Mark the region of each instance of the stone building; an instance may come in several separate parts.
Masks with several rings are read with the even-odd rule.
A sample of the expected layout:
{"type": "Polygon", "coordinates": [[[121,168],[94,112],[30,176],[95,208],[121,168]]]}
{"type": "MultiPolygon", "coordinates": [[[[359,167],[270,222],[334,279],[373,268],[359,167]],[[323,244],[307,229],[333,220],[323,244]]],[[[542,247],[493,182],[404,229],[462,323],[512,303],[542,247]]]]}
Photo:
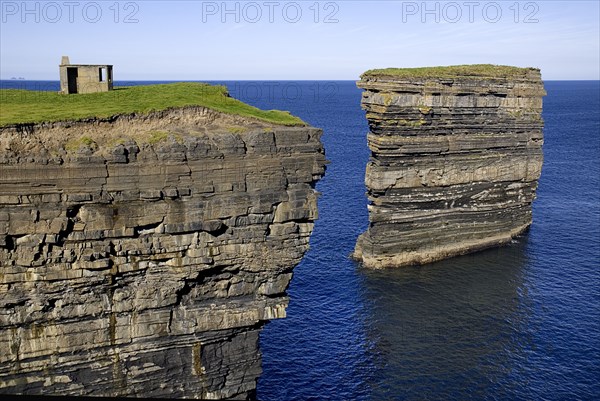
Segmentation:
{"type": "Polygon", "coordinates": [[[105,92],[113,89],[113,82],[112,65],[96,65],[70,64],[68,56],[63,56],[60,65],[60,75],[61,93],[65,94],[105,92]]]}

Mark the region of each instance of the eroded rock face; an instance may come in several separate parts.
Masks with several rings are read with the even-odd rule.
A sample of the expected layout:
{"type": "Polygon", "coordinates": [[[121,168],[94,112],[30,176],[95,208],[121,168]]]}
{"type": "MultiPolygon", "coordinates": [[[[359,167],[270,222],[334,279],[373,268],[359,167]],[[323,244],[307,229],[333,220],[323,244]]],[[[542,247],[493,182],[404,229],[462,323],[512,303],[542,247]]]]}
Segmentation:
{"type": "Polygon", "coordinates": [[[532,222],[531,208],[542,166],[542,97],[545,93],[538,69],[518,69],[519,73],[509,77],[458,76],[451,78],[410,78],[381,74],[364,74],[357,85],[364,90],[362,101],[370,127],[368,142],[372,154],[366,170],[366,184],[368,192],[370,227],[358,239],[354,254],[367,267],[378,268],[422,264],[504,243],[525,230],[532,222]]]}
{"type": "Polygon", "coordinates": [[[272,126],[195,107],[141,116],[123,116],[107,121],[90,121],[83,123],[58,123],[0,129],[0,371],[0,393],[168,397],[190,397],[211,399],[252,397],[261,368],[257,337],[265,321],[284,317],[288,299],[285,293],[294,267],[306,252],[317,211],[314,183],[323,175],[325,160],[318,128],[272,126]]]}

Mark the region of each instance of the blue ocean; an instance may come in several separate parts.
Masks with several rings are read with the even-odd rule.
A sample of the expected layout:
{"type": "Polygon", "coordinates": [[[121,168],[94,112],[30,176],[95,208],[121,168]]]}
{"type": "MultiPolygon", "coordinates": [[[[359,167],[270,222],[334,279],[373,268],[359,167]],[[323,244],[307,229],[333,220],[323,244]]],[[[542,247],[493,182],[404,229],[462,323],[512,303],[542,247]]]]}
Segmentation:
{"type": "MultiPolygon", "coordinates": [[[[533,212],[533,224],[528,232],[506,246],[423,266],[381,271],[366,270],[348,258],[358,235],[366,229],[367,219],[364,173],[369,154],[366,141],[368,126],[360,104],[361,92],[352,81],[219,81],[229,87],[232,96],[263,109],[285,109],[324,131],[323,139],[329,164],[325,177],[318,183],[320,216],[311,239],[311,249],[294,272],[287,318],[268,323],[262,333],[263,373],[258,385],[258,398],[263,401],[330,400],[588,400],[600,398],[600,81],[547,81],[544,102],[544,165],[533,212]]],[[[58,81],[2,81],[1,86],[58,91],[58,81]]],[[[121,81],[120,85],[156,83],[121,81]]]]}

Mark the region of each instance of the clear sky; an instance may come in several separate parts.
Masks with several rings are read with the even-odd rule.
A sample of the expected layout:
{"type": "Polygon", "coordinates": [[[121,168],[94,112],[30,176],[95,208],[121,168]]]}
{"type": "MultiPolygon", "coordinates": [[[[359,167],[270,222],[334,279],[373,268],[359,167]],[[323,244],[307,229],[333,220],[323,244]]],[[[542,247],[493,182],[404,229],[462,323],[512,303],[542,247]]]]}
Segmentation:
{"type": "Polygon", "coordinates": [[[113,64],[115,80],[208,80],[355,79],[367,69],[386,67],[407,67],[483,63],[540,67],[544,79],[600,79],[600,1],[370,1],[294,1],[266,0],[233,2],[211,1],[12,1],[0,0],[0,78],[23,77],[27,79],[58,80],[58,66],[62,55],[69,55],[72,63],[89,64],[113,64]]]}

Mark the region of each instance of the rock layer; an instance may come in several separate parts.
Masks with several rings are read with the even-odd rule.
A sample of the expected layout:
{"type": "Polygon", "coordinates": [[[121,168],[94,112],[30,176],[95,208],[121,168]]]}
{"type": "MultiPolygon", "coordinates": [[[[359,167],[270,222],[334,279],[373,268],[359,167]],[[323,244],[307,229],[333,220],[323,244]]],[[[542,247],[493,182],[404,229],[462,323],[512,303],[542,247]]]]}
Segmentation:
{"type": "Polygon", "coordinates": [[[369,229],[358,238],[353,256],[368,267],[377,268],[422,264],[506,243],[525,230],[532,222],[531,208],[542,166],[542,98],[545,94],[539,69],[502,67],[500,74],[494,66],[475,66],[471,74],[469,66],[443,68],[407,70],[374,70],[363,74],[357,86],[364,89],[362,102],[369,124],[368,144],[372,154],[366,170],[366,182],[369,205],[369,229]],[[490,72],[481,74],[481,67],[490,72]]]}
{"type": "Polygon", "coordinates": [[[252,398],[261,369],[257,335],[266,321],[284,317],[288,299],[285,293],[294,267],[306,252],[317,211],[314,184],[324,173],[325,158],[318,128],[274,126],[201,108],[188,107],[143,115],[120,116],[104,120],[5,127],[0,130],[0,345],[0,393],[117,396],[227,398],[252,398]]]}

